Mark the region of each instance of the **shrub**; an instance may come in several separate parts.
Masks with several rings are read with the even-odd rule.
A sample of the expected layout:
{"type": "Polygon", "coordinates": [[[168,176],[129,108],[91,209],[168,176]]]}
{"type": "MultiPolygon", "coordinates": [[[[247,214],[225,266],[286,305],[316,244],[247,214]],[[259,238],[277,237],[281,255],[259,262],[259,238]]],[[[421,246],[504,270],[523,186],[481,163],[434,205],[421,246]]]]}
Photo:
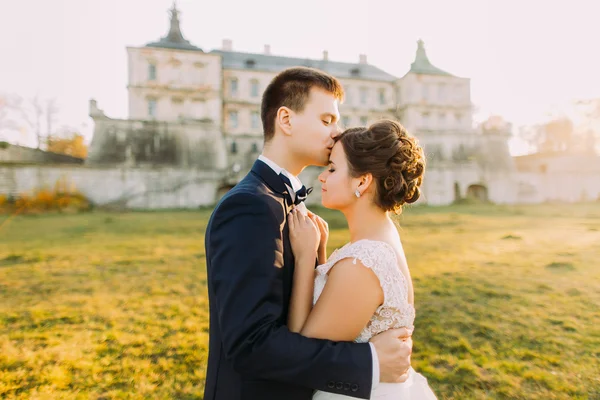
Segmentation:
{"type": "Polygon", "coordinates": [[[13,198],[2,195],[0,197],[0,212],[8,213],[31,214],[36,214],[55,211],[62,212],[79,212],[91,209],[91,203],[84,195],[77,191],[74,185],[70,185],[63,179],[56,182],[53,189],[45,187],[37,189],[31,193],[23,193],[13,198]]]}

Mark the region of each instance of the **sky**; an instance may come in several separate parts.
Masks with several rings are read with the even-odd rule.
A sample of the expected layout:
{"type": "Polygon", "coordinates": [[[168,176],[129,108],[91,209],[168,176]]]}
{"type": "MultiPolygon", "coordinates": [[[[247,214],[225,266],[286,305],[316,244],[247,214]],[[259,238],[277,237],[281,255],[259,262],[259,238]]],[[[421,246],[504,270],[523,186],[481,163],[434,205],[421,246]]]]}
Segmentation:
{"type": "MultiPolygon", "coordinates": [[[[320,59],[324,50],[329,51],[329,60],[357,62],[360,54],[366,54],[370,63],[396,76],[405,74],[414,58],[418,39],[423,38],[431,63],[457,76],[470,78],[472,101],[476,109],[476,121],[491,115],[501,115],[516,127],[543,121],[549,113],[560,113],[574,99],[600,97],[600,58],[598,50],[600,3],[592,0],[376,0],[360,1],[342,0],[285,2],[280,0],[231,1],[178,0],[183,35],[194,44],[206,51],[221,47],[223,39],[232,39],[234,51],[262,52],[265,44],[270,44],[272,54],[320,59]]],[[[0,93],[29,97],[55,98],[60,109],[56,126],[67,125],[81,130],[89,141],[93,132],[93,122],[88,115],[89,99],[94,98],[109,117],[127,118],[127,46],[142,46],[165,35],[168,29],[168,12],[173,0],[0,0],[0,93]]],[[[524,147],[514,139],[510,149],[515,154],[524,152],[524,147]]],[[[19,138],[20,143],[31,144],[32,138],[19,138]]]]}

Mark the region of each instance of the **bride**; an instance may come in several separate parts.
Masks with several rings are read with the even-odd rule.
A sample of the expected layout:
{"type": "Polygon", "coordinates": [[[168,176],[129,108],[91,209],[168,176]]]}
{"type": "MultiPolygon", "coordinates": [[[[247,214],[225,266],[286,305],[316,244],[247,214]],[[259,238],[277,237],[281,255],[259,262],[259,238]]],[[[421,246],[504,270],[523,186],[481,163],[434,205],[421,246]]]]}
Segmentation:
{"type": "MultiPolygon", "coordinates": [[[[340,210],[347,219],[351,241],[327,258],[326,249],[328,234],[327,223],[312,213],[305,215],[296,209],[292,211],[289,220],[290,238],[295,259],[294,279],[288,322],[289,329],[308,337],[342,341],[368,342],[375,335],[391,328],[408,327],[412,329],[415,316],[413,286],[398,231],[388,214],[401,212],[402,204],[415,202],[419,198],[425,163],[423,150],[401,125],[393,121],[382,120],[366,128],[352,128],[339,135],[330,155],[329,168],[319,176],[322,187],[322,202],[325,207],[340,210]],[[320,265],[315,269],[315,256],[320,265]]],[[[412,399],[427,400],[436,398],[427,383],[426,378],[410,368],[408,381],[401,383],[380,383],[372,389],[371,399],[412,399]]],[[[342,399],[348,396],[317,391],[312,400],[342,399]]]]}

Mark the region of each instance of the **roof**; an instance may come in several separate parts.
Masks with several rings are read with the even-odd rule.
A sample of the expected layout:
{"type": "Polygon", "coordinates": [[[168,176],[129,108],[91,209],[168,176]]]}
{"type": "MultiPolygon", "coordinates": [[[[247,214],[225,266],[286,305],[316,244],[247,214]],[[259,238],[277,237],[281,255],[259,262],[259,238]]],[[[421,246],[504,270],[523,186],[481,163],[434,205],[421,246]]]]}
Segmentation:
{"type": "Polygon", "coordinates": [[[436,67],[429,60],[425,50],[424,43],[421,39],[417,42],[418,46],[416,53],[415,60],[411,65],[409,73],[422,74],[433,75],[452,76],[451,74],[436,67]]]}
{"type": "Polygon", "coordinates": [[[265,71],[278,72],[289,67],[302,66],[316,68],[324,71],[338,78],[363,79],[381,81],[394,81],[398,78],[370,64],[338,62],[323,59],[317,60],[305,58],[299,58],[279,56],[264,54],[239,52],[219,50],[214,50],[210,53],[221,55],[223,67],[231,69],[260,70],[265,71]]]}
{"type": "MultiPolygon", "coordinates": [[[[267,54],[239,52],[222,50],[214,50],[209,53],[222,56],[222,64],[224,68],[232,69],[253,70],[277,72],[290,67],[302,66],[320,69],[338,78],[355,79],[361,79],[390,82],[399,78],[372,65],[365,63],[352,63],[332,61],[325,59],[315,59],[278,56],[267,54]]],[[[174,2],[170,12],[170,28],[168,34],[157,41],[146,44],[147,47],[197,51],[204,52],[201,48],[193,45],[183,37],[180,27],[179,13],[174,2]]],[[[452,75],[432,65],[427,56],[423,41],[419,39],[415,60],[411,65],[409,73],[451,76],[452,75]]]]}
{"type": "Polygon", "coordinates": [[[176,7],[175,2],[170,10],[170,28],[168,34],[160,39],[159,41],[153,42],[146,44],[146,47],[153,47],[186,50],[201,51],[203,50],[193,45],[183,37],[180,27],[179,20],[179,12],[176,7]]]}

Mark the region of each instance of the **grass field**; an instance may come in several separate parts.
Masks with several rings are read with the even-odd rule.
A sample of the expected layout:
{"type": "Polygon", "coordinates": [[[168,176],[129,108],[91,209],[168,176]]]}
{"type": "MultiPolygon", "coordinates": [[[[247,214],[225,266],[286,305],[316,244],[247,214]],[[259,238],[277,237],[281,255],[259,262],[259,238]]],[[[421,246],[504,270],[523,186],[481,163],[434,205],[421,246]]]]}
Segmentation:
{"type": "MultiPolygon", "coordinates": [[[[79,398],[84,399],[202,399],[207,351],[208,311],[203,239],[210,210],[188,211],[111,213],[101,212],[72,215],[23,216],[8,220],[0,215],[0,220],[0,289],[0,398],[15,399],[79,398]]],[[[413,366],[426,376],[440,399],[600,399],[600,203],[586,205],[509,207],[489,206],[417,207],[406,210],[398,221],[415,286],[417,314],[413,366]]],[[[348,238],[341,214],[322,211],[332,230],[330,250],[343,245],[348,238]]]]}

